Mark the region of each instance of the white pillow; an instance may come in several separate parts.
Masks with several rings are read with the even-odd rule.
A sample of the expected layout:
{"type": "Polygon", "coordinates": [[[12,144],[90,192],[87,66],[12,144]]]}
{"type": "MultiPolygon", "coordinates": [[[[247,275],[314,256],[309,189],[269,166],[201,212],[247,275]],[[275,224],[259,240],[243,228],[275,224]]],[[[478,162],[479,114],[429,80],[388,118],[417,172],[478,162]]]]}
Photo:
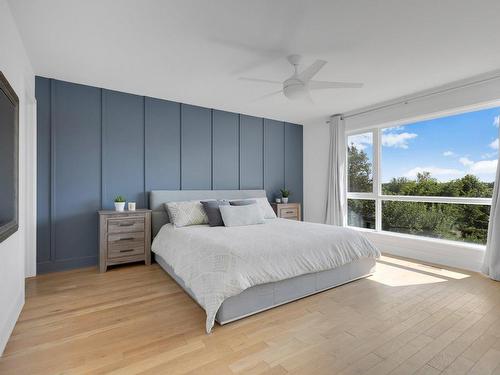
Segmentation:
{"type": "Polygon", "coordinates": [[[233,206],[229,205],[225,206],[219,206],[224,225],[228,227],[237,226],[251,225],[256,224],[261,224],[265,223],[264,217],[261,209],[258,204],[249,204],[251,205],[237,206],[233,206]]]}
{"type": "Polygon", "coordinates": [[[259,206],[262,211],[263,215],[265,219],[273,219],[277,218],[277,217],[274,211],[267,198],[263,197],[261,198],[252,198],[240,199],[238,200],[246,201],[251,200],[256,201],[258,206],[259,206]]]}
{"type": "Polygon", "coordinates": [[[171,202],[165,203],[165,207],[169,215],[170,221],[177,227],[182,227],[192,225],[208,224],[208,217],[200,201],[183,201],[179,202],[171,202]]]}

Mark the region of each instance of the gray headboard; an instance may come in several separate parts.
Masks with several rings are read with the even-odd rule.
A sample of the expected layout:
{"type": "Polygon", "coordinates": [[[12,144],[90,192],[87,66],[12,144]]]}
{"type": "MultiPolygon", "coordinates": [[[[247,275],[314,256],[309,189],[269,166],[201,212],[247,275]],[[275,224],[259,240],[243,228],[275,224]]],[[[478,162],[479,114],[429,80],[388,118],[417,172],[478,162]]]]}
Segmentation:
{"type": "Polygon", "coordinates": [[[265,190],[154,190],[150,192],[150,208],[152,211],[152,221],[153,239],[163,225],[169,222],[169,219],[166,211],[165,211],[163,203],[175,201],[201,200],[208,199],[234,199],[253,198],[266,197],[266,193],[265,190]]]}

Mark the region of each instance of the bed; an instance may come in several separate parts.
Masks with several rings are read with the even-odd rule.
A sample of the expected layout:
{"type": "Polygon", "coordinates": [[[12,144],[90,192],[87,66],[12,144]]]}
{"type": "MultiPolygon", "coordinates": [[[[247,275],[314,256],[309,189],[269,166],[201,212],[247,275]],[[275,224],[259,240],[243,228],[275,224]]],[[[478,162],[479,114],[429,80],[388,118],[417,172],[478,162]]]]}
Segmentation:
{"type": "Polygon", "coordinates": [[[264,224],[235,227],[210,227],[206,224],[177,228],[170,223],[164,207],[165,202],[192,200],[257,198],[266,196],[265,190],[161,191],[150,192],[150,206],[152,210],[153,250],[157,263],[207,312],[206,329],[208,334],[216,321],[222,325],[242,318],[370,275],[374,272],[376,261],[380,253],[361,233],[346,228],[281,219],[270,219],[264,224]]]}

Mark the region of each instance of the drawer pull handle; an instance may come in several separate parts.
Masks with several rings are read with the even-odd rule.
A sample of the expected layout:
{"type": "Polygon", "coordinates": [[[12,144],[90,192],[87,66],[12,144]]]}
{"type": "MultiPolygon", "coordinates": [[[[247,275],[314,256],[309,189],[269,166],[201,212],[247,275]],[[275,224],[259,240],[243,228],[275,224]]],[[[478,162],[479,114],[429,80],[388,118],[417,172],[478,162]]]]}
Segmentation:
{"type": "Polygon", "coordinates": [[[134,237],[125,237],[127,238],[123,238],[117,239],[120,241],[125,241],[134,240],[134,237]]]}
{"type": "Polygon", "coordinates": [[[285,211],[286,214],[292,214],[296,212],[292,210],[291,210],[285,211]]]}
{"type": "Polygon", "coordinates": [[[121,253],[131,252],[135,250],[133,249],[127,249],[125,250],[120,250],[120,254],[121,253]]]}
{"type": "Polygon", "coordinates": [[[120,223],[119,226],[121,227],[125,227],[132,226],[135,224],[133,223],[120,223]]]}

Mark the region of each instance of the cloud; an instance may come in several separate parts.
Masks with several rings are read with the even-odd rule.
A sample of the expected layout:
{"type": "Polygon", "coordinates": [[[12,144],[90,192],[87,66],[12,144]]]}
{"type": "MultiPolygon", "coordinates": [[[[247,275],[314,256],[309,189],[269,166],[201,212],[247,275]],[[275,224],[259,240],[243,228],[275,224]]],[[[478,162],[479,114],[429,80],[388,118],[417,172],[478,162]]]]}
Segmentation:
{"type": "Polygon", "coordinates": [[[392,132],[401,131],[405,129],[405,126],[397,126],[393,127],[385,128],[382,129],[382,133],[392,132]]]}
{"type": "MultiPolygon", "coordinates": [[[[418,135],[414,133],[402,132],[404,133],[396,133],[397,130],[404,129],[404,127],[394,127],[392,128],[381,129],[383,133],[381,139],[382,145],[386,147],[390,147],[406,149],[408,148],[408,141],[417,137],[418,135]]],[[[362,133],[364,134],[359,134],[348,137],[348,145],[352,144],[359,150],[365,150],[369,146],[373,145],[372,133],[362,133]]]]}
{"type": "Polygon", "coordinates": [[[439,180],[447,180],[455,178],[459,176],[463,176],[465,173],[461,170],[450,168],[442,168],[434,166],[429,166],[425,167],[416,167],[410,170],[405,173],[405,177],[410,178],[416,178],[418,173],[426,172],[430,172],[431,176],[436,178],[439,180]]]}
{"type": "Polygon", "coordinates": [[[447,181],[465,176],[467,174],[473,174],[481,180],[484,181],[494,181],[495,177],[498,160],[497,159],[487,160],[483,160],[475,162],[465,157],[458,159],[464,165],[465,169],[463,170],[452,168],[443,168],[435,166],[417,167],[410,169],[403,175],[408,178],[415,179],[418,173],[429,172],[431,176],[440,181],[447,181]]]}
{"type": "Polygon", "coordinates": [[[481,158],[484,159],[489,159],[493,157],[496,157],[497,156],[497,152],[492,152],[488,153],[485,153],[481,155],[481,158]]]}
{"type": "Polygon", "coordinates": [[[372,146],[373,142],[372,135],[372,133],[365,133],[363,134],[359,134],[351,136],[348,137],[348,145],[354,144],[353,145],[359,150],[365,150],[368,146],[372,146]]]}
{"type": "Polygon", "coordinates": [[[499,116],[495,116],[493,121],[493,125],[497,127],[499,127],[500,125],[500,114],[499,116]]]}
{"type": "Polygon", "coordinates": [[[499,148],[499,140],[497,137],[497,139],[490,143],[489,146],[490,148],[498,150],[499,148]]]}
{"type": "Polygon", "coordinates": [[[486,160],[480,161],[475,163],[470,167],[469,172],[476,175],[493,174],[497,173],[496,172],[497,164],[498,160],[494,159],[496,160],[486,160]]]}
{"type": "Polygon", "coordinates": [[[417,137],[417,134],[413,133],[403,132],[405,133],[386,133],[382,134],[382,145],[388,147],[392,147],[406,149],[408,148],[408,141],[417,137]]]}
{"type": "Polygon", "coordinates": [[[446,151],[441,155],[446,156],[455,156],[456,154],[452,151],[446,151]]]}
{"type": "Polygon", "coordinates": [[[460,159],[459,157],[459,162],[466,167],[470,167],[470,166],[474,165],[474,162],[466,157],[461,157],[460,159]]]}

